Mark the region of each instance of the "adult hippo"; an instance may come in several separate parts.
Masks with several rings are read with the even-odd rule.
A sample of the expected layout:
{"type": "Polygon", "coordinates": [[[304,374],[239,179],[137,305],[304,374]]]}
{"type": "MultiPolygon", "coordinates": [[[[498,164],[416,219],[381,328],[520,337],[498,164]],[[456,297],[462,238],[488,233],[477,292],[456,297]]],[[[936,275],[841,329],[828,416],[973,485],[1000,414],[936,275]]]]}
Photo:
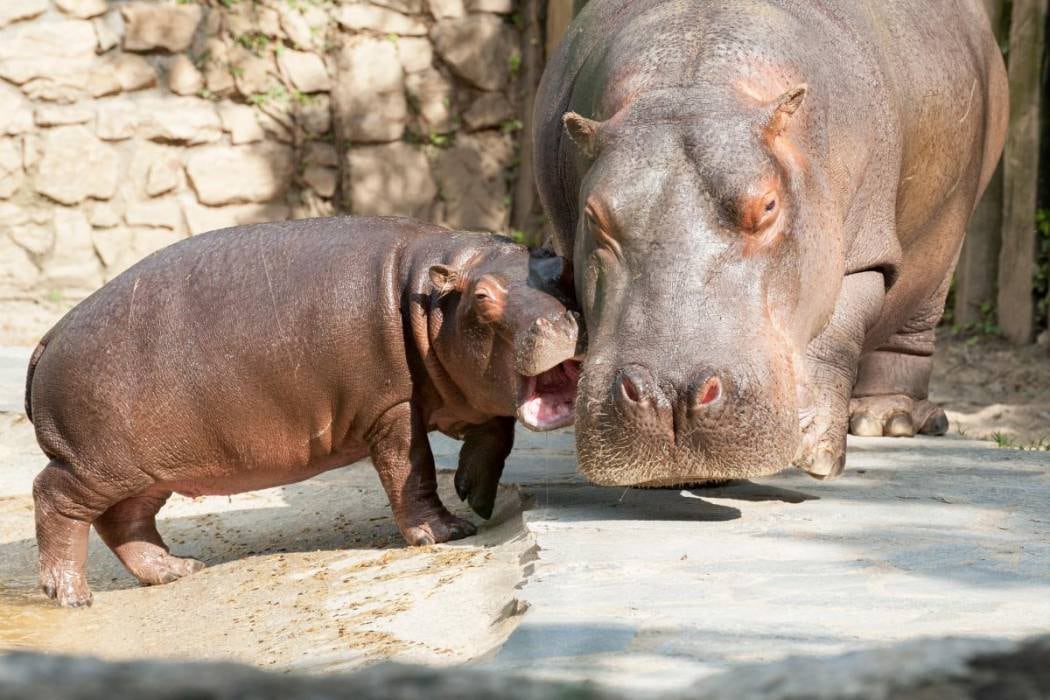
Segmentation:
{"type": "Polygon", "coordinates": [[[573,260],[577,290],[589,331],[589,350],[580,384],[576,428],[580,469],[596,483],[657,485],[768,474],[793,464],[821,479],[842,472],[847,430],[862,435],[942,434],[948,429],[944,412],[926,400],[935,334],[968,218],[995,167],[1004,141],[1008,98],[1003,61],[979,0],[847,0],[591,0],[577,17],[545,73],[537,98],[535,148],[540,196],[553,227],[556,251],[573,260]]]}

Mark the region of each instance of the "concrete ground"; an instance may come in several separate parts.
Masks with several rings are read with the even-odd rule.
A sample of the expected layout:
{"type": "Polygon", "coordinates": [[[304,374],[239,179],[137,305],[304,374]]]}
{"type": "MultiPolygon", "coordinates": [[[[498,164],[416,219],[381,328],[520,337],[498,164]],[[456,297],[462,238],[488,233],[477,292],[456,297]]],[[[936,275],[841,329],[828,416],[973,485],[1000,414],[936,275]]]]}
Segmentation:
{"type": "MultiPolygon", "coordinates": [[[[162,513],[161,527],[176,551],[204,558],[210,569],[169,586],[139,589],[96,540],[89,574],[97,595],[91,611],[56,611],[34,592],[31,479],[43,463],[20,408],[26,350],[0,352],[0,430],[0,646],[92,652],[115,658],[181,656],[235,659],[279,669],[325,670],[352,667],[387,658],[431,664],[467,663],[548,678],[591,679],[637,692],[678,688],[732,666],[802,654],[826,655],[918,638],[950,635],[1017,638],[1050,631],[1050,453],[1003,449],[957,437],[851,441],[847,474],[827,484],[790,471],[763,481],[687,491],[597,488],[575,474],[571,432],[521,436],[508,470],[496,520],[475,539],[418,551],[401,548],[373,472],[366,464],[338,471],[298,485],[230,498],[176,499],[162,513]]],[[[455,466],[456,442],[434,438],[440,466],[455,466]]],[[[444,500],[459,505],[444,476],[444,500]]]]}

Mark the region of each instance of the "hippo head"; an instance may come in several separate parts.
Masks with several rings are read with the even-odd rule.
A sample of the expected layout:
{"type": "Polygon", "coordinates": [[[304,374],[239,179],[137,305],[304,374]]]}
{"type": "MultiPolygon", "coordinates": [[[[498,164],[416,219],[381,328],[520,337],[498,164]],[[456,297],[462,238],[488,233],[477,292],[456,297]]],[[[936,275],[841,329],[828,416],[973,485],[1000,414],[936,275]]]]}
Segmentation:
{"type": "Polygon", "coordinates": [[[824,147],[803,125],[806,87],[801,85],[762,97],[749,90],[722,99],[708,91],[674,88],[635,95],[603,122],[568,113],[563,121],[575,147],[581,177],[573,256],[577,295],[590,336],[577,405],[577,446],[580,469],[596,483],[665,485],[772,473],[790,465],[800,444],[800,425],[807,413],[805,350],[831,315],[844,268],[839,222],[832,221],[828,185],[808,157],[824,147]]]}
{"type": "Polygon", "coordinates": [[[571,268],[564,259],[543,252],[529,253],[525,247],[507,243],[483,251],[458,268],[438,264],[429,269],[430,278],[442,302],[443,318],[436,346],[444,357],[442,364],[452,380],[464,393],[472,405],[494,415],[515,415],[529,429],[540,431],[563,427],[573,423],[579,365],[576,359],[579,327],[577,312],[570,309],[572,293],[571,268]]]}

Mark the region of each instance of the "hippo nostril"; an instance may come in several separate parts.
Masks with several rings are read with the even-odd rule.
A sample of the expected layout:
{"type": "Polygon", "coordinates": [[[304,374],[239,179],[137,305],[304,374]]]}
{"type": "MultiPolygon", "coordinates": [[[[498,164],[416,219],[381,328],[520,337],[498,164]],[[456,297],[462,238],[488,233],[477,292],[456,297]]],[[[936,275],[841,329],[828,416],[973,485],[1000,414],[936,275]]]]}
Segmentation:
{"type": "Polygon", "coordinates": [[[638,403],[641,398],[640,392],[636,384],[628,376],[624,375],[621,378],[620,384],[621,392],[626,399],[634,403],[638,403]]]}
{"type": "Polygon", "coordinates": [[[652,375],[647,369],[638,365],[629,365],[619,370],[614,380],[612,388],[618,402],[625,406],[631,406],[635,409],[652,407],[654,402],[659,403],[660,397],[655,386],[652,375]]]}
{"type": "Polygon", "coordinates": [[[694,405],[698,408],[703,408],[718,401],[722,394],[722,388],[721,383],[717,376],[711,376],[702,383],[696,390],[694,394],[694,405]]]}

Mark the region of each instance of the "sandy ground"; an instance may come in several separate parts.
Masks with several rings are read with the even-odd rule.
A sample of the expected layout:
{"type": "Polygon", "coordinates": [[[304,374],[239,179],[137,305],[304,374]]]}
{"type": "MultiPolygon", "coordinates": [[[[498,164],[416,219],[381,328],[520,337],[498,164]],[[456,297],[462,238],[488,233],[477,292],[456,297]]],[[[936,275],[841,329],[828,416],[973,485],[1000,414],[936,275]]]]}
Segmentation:
{"type": "MultiPolygon", "coordinates": [[[[372,466],[366,462],[287,487],[223,498],[190,499],[174,496],[162,512],[159,527],[175,553],[202,559],[209,568],[171,585],[141,588],[92,532],[88,571],[96,602],[90,610],[57,610],[36,591],[31,482],[42,463],[29,422],[21,415],[0,412],[0,647],[92,654],[109,658],[162,657],[235,660],[285,670],[325,671],[349,668],[384,659],[442,665],[482,658],[499,647],[515,625],[521,609],[515,595],[532,543],[521,522],[521,499],[515,487],[503,489],[494,515],[478,536],[460,543],[416,549],[405,549],[372,466]]],[[[469,517],[451,488],[451,473],[441,474],[441,497],[458,515],[469,517]]]]}

